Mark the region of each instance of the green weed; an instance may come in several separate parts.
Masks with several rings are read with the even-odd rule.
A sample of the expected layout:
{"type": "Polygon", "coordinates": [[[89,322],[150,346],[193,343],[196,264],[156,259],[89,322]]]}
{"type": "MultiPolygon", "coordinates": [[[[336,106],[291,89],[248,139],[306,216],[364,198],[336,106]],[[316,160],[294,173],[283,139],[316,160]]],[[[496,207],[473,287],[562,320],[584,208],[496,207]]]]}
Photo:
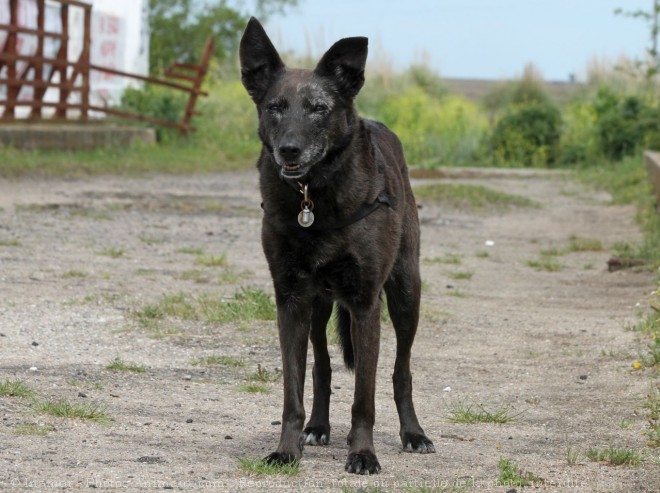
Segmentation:
{"type": "Polygon", "coordinates": [[[226,356],[217,356],[213,355],[215,356],[210,356],[193,360],[190,364],[197,366],[217,366],[240,367],[245,367],[245,362],[238,358],[226,356]]]}
{"type": "Polygon", "coordinates": [[[270,393],[270,388],[262,384],[256,383],[251,383],[249,384],[241,385],[239,388],[240,391],[248,393],[270,393]]]}
{"type": "Polygon", "coordinates": [[[192,255],[200,256],[204,254],[204,250],[202,248],[194,247],[181,247],[183,248],[176,249],[175,252],[178,253],[192,255]]]}
{"type": "Polygon", "coordinates": [[[226,255],[224,254],[214,256],[212,255],[206,256],[202,255],[198,255],[195,260],[195,264],[205,267],[227,267],[227,262],[226,255]]]}
{"type": "Polygon", "coordinates": [[[55,401],[47,400],[48,401],[37,402],[34,406],[35,411],[53,416],[74,419],[78,419],[96,422],[102,424],[107,424],[110,420],[105,406],[93,403],[85,404],[78,404],[72,403],[64,399],[55,401]]]}
{"type": "Polygon", "coordinates": [[[489,423],[502,424],[511,423],[524,413],[521,412],[517,413],[513,413],[511,407],[507,406],[503,406],[492,410],[487,410],[482,404],[475,404],[460,402],[456,402],[449,411],[447,419],[453,423],[464,423],[468,424],[483,423],[489,423]]]}
{"type": "Polygon", "coordinates": [[[73,269],[75,270],[69,270],[65,272],[62,274],[62,278],[82,278],[87,277],[88,274],[86,272],[73,269]]]}
{"type": "Polygon", "coordinates": [[[572,466],[576,465],[579,459],[580,455],[579,451],[575,449],[570,445],[568,445],[566,451],[566,456],[567,464],[572,466]]]}
{"type": "Polygon", "coordinates": [[[290,476],[298,475],[300,471],[300,461],[294,461],[288,464],[277,464],[269,463],[262,459],[255,459],[241,458],[239,461],[239,467],[242,471],[258,475],[273,475],[278,474],[290,476]]]}
{"type": "Polygon", "coordinates": [[[50,432],[56,431],[54,427],[46,425],[28,424],[22,424],[14,426],[14,431],[17,435],[32,436],[47,436],[50,432]]]}
{"type": "Polygon", "coordinates": [[[7,240],[0,240],[0,247],[18,247],[22,246],[21,242],[18,240],[14,239],[11,239],[7,240]]]}
{"type": "Polygon", "coordinates": [[[118,258],[123,256],[126,252],[124,249],[118,248],[107,248],[97,252],[99,255],[106,256],[113,258],[118,258]]]}
{"type": "Polygon", "coordinates": [[[501,486],[517,486],[521,487],[530,486],[537,484],[543,484],[544,480],[531,472],[525,471],[509,459],[502,457],[500,457],[498,464],[498,469],[500,470],[500,474],[496,483],[501,486]]]}
{"type": "Polygon", "coordinates": [[[554,272],[558,272],[563,268],[563,264],[552,257],[546,257],[535,260],[529,260],[527,263],[528,266],[533,268],[538,271],[554,272]]]}
{"type": "Polygon", "coordinates": [[[451,279],[458,280],[469,280],[473,277],[474,273],[475,272],[467,271],[460,271],[456,272],[451,272],[447,274],[451,279]]]}
{"type": "Polygon", "coordinates": [[[447,207],[475,212],[481,212],[497,210],[502,211],[517,208],[539,208],[540,204],[525,197],[498,191],[478,185],[453,184],[437,183],[439,184],[422,185],[414,187],[413,192],[419,198],[437,202],[447,207]]]}
{"type": "Polygon", "coordinates": [[[603,462],[614,466],[618,465],[633,466],[639,466],[645,459],[641,453],[632,449],[620,448],[609,446],[606,448],[601,450],[593,448],[588,449],[585,455],[594,462],[603,462]]]}
{"type": "Polygon", "coordinates": [[[0,397],[20,397],[27,398],[31,397],[35,394],[26,384],[19,380],[5,380],[0,383],[0,397]]]}
{"type": "Polygon", "coordinates": [[[439,264],[458,265],[462,263],[462,260],[460,256],[455,254],[445,254],[447,255],[423,259],[423,262],[427,264],[439,264]]]}
{"type": "Polygon", "coordinates": [[[128,363],[118,358],[107,365],[105,367],[106,370],[115,371],[125,372],[142,373],[146,372],[146,368],[143,366],[131,363],[128,363]]]}
{"type": "Polygon", "coordinates": [[[570,252],[602,251],[604,250],[604,248],[601,241],[596,239],[585,238],[574,235],[569,237],[569,243],[566,249],[570,252]]]}
{"type": "Polygon", "coordinates": [[[251,382],[270,383],[277,381],[282,377],[282,373],[278,371],[271,372],[259,365],[258,364],[256,372],[248,376],[246,379],[251,382]]]}
{"type": "Polygon", "coordinates": [[[646,417],[648,424],[648,428],[645,432],[648,441],[647,443],[649,447],[656,448],[660,448],[660,385],[658,385],[650,391],[647,397],[647,400],[644,406],[647,411],[646,417]]]}

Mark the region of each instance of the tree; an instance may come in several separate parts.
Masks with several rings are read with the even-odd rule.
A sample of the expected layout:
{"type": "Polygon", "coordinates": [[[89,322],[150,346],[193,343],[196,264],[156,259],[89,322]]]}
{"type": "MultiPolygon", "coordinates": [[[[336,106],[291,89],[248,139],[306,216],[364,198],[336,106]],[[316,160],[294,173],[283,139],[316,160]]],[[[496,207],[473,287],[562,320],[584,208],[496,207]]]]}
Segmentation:
{"type": "MultiPolygon", "coordinates": [[[[189,63],[198,63],[206,38],[210,35],[214,37],[215,44],[215,58],[224,59],[236,51],[240,35],[248,20],[248,14],[230,5],[229,0],[149,0],[149,20],[151,32],[150,45],[150,74],[161,74],[172,62],[189,63]]],[[[281,13],[288,7],[297,5],[298,0],[256,0],[256,14],[263,19],[275,13],[281,13]]]]}
{"type": "Polygon", "coordinates": [[[647,80],[652,80],[660,71],[660,55],[658,51],[658,44],[660,33],[660,0],[653,0],[653,5],[651,9],[647,11],[641,9],[633,11],[625,11],[621,8],[615,9],[615,14],[644,20],[649,26],[650,42],[650,46],[645,50],[648,56],[648,60],[636,62],[637,67],[642,69],[647,80]]]}

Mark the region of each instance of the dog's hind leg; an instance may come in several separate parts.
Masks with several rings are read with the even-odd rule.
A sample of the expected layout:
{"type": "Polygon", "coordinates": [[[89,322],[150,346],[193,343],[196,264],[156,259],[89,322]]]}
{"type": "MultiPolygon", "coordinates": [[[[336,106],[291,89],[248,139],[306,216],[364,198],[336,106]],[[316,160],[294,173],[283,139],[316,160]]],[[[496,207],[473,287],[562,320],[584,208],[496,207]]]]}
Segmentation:
{"type": "Polygon", "coordinates": [[[433,443],[426,436],[418,421],[414,408],[412,397],[412,378],[410,370],[411,349],[416,332],[419,316],[419,305],[421,289],[421,281],[417,263],[400,257],[384,287],[387,296],[388,308],[396,333],[397,344],[396,357],[393,378],[394,397],[400,421],[400,436],[404,450],[409,452],[428,453],[436,452],[433,443]]]}
{"type": "Polygon", "coordinates": [[[305,444],[314,445],[327,445],[330,437],[329,411],[331,388],[331,368],[327,345],[326,327],[332,312],[333,302],[326,298],[317,297],[313,302],[311,322],[311,330],[310,337],[313,347],[314,355],[313,378],[313,388],[314,394],[312,412],[308,423],[304,430],[305,444]]]}

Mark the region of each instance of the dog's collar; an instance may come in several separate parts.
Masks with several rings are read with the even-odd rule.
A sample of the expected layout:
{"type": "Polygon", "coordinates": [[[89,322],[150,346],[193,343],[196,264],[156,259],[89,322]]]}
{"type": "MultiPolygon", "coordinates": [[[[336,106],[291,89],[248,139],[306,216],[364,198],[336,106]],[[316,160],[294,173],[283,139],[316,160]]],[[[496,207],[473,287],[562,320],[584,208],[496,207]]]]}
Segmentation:
{"type": "MultiPolygon", "coordinates": [[[[304,197],[301,203],[301,210],[298,216],[297,223],[301,229],[312,231],[330,231],[342,229],[355,223],[365,218],[378,209],[381,205],[391,206],[391,202],[389,196],[385,190],[381,191],[374,202],[361,204],[363,205],[351,214],[333,223],[321,225],[319,224],[314,224],[314,216],[312,212],[314,206],[306,185],[299,184],[301,193],[303,193],[304,197]]],[[[262,202],[261,207],[265,210],[262,202]]]]}

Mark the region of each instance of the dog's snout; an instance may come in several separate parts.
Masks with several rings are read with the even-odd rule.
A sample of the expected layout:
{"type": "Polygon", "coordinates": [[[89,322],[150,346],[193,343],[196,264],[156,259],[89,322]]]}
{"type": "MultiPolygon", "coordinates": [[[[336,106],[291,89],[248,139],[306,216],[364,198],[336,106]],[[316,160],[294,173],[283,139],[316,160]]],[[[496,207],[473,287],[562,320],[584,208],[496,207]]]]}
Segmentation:
{"type": "Polygon", "coordinates": [[[283,159],[288,162],[294,162],[300,157],[301,151],[300,147],[297,143],[290,141],[281,144],[278,148],[280,154],[283,159]]]}

